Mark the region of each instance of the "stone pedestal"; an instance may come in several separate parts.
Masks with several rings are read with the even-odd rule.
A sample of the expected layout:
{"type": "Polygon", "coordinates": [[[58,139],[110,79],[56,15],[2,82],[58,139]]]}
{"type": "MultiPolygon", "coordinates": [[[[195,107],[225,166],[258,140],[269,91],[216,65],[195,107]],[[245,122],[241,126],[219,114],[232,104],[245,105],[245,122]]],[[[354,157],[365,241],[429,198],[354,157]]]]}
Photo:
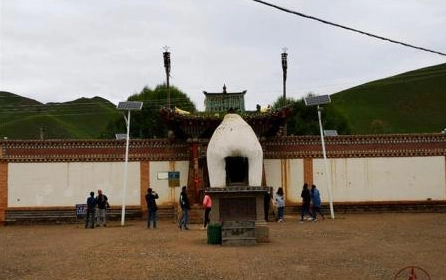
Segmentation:
{"type": "Polygon", "coordinates": [[[221,223],[224,229],[226,221],[228,230],[225,234],[229,244],[237,243],[237,236],[240,236],[239,245],[252,244],[252,242],[245,242],[247,237],[251,237],[254,233],[256,242],[269,242],[269,233],[267,225],[264,219],[264,193],[270,189],[267,187],[235,186],[221,188],[211,188],[206,190],[212,199],[212,210],[210,216],[211,223],[221,223]],[[255,229],[253,230],[248,227],[244,228],[240,225],[247,225],[255,224],[255,229]],[[234,224],[239,225],[241,229],[234,229],[234,224]]]}

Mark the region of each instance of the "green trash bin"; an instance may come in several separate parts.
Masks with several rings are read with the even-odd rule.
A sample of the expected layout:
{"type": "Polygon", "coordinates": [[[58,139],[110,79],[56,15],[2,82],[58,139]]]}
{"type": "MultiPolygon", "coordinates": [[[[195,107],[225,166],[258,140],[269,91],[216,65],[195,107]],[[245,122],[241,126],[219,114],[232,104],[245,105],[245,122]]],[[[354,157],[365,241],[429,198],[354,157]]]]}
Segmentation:
{"type": "Polygon", "coordinates": [[[221,231],[222,227],[221,224],[213,223],[215,224],[209,224],[207,227],[207,243],[210,244],[222,244],[222,238],[221,231]]]}

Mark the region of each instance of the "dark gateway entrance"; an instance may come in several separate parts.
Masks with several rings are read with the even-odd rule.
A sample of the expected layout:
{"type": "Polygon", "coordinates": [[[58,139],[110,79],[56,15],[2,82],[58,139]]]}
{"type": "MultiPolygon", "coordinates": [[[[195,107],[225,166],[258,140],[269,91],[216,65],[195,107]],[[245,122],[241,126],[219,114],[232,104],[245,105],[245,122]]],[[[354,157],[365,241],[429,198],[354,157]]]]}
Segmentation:
{"type": "Polygon", "coordinates": [[[226,182],[227,186],[236,185],[248,185],[248,178],[249,163],[248,158],[242,157],[227,157],[225,158],[226,166],[226,182]]]}

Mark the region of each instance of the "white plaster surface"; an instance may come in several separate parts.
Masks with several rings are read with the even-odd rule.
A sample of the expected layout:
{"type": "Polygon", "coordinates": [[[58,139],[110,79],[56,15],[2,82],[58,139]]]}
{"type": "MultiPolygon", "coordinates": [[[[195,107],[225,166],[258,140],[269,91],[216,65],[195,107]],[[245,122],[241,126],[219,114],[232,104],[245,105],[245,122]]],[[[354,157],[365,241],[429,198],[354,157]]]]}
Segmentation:
{"type": "Polygon", "coordinates": [[[274,192],[276,192],[278,188],[278,187],[282,186],[281,173],[281,160],[279,159],[265,159],[264,162],[265,173],[266,181],[266,185],[274,188],[274,192]]]}
{"type": "Polygon", "coordinates": [[[286,202],[299,203],[301,202],[300,193],[301,188],[303,184],[304,178],[304,174],[303,159],[265,159],[264,162],[266,181],[267,186],[274,187],[274,194],[280,186],[284,188],[284,194],[286,202]],[[287,167],[287,170],[281,171],[281,169],[287,167]]]}
{"type": "MultiPolygon", "coordinates": [[[[369,158],[328,159],[331,172],[334,202],[398,201],[442,200],[446,200],[446,170],[444,156],[432,157],[369,158]]],[[[8,207],[30,207],[71,206],[85,202],[90,191],[102,189],[114,206],[122,205],[123,178],[124,166],[122,162],[101,163],[95,162],[77,162],[73,163],[8,163],[8,207]]],[[[303,159],[287,159],[287,164],[283,165],[283,159],[265,159],[264,163],[267,186],[274,186],[275,192],[280,185],[284,187],[287,202],[301,203],[300,193],[303,182],[303,159]],[[281,169],[287,166],[286,171],[281,169]]],[[[187,185],[189,161],[167,162],[150,162],[149,184],[160,196],[158,203],[162,204],[177,203],[181,188],[170,188],[167,180],[157,180],[157,172],[180,171],[180,186],[187,185]]],[[[141,205],[140,176],[140,162],[129,162],[126,205],[141,205]]],[[[313,179],[321,192],[323,202],[328,202],[328,192],[323,159],[313,159],[313,179]]]]}
{"type": "MultiPolygon", "coordinates": [[[[401,157],[399,158],[358,158],[336,159],[328,159],[331,175],[333,201],[347,202],[350,201],[404,201],[425,200],[429,199],[436,200],[446,200],[445,163],[444,157],[401,157]]],[[[324,161],[321,159],[315,159],[313,163],[314,180],[321,192],[324,201],[328,201],[328,192],[324,161]]]]}
{"type": "MultiPolygon", "coordinates": [[[[68,163],[12,163],[8,164],[8,207],[28,207],[51,206],[73,206],[80,203],[85,203],[90,191],[94,191],[96,195],[98,189],[102,189],[109,199],[110,205],[122,205],[124,169],[124,162],[118,162],[98,163],[96,162],[73,162],[68,163]]],[[[140,162],[128,162],[128,179],[126,197],[126,205],[140,205],[140,162]]]]}
{"type": "Polygon", "coordinates": [[[304,180],[304,163],[303,159],[289,159],[289,176],[287,181],[288,183],[286,191],[285,189],[286,201],[289,202],[296,203],[300,203],[302,200],[300,196],[302,187],[304,180]]]}
{"type": "Polygon", "coordinates": [[[150,187],[158,193],[159,197],[156,204],[168,204],[175,203],[178,201],[182,186],[187,184],[188,173],[189,165],[189,161],[178,161],[174,162],[160,161],[154,161],[149,163],[149,168],[150,172],[149,176],[150,187]],[[179,187],[169,187],[169,181],[164,179],[158,179],[158,173],[163,172],[167,172],[170,171],[180,171],[180,180],[179,187]]]}
{"type": "Polygon", "coordinates": [[[226,187],[225,157],[244,157],[248,158],[249,170],[249,186],[261,186],[263,163],[263,150],[252,128],[237,114],[227,114],[221,123],[214,132],[207,147],[207,160],[210,183],[210,187],[226,187]]]}

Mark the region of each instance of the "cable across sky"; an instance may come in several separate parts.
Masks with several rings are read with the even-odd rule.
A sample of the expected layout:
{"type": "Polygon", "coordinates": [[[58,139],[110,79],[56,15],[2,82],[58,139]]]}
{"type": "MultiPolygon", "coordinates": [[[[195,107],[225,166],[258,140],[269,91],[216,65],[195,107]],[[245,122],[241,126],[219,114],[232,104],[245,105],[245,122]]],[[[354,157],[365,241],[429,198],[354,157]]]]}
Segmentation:
{"type": "Polygon", "coordinates": [[[318,18],[311,16],[285,8],[260,0],[252,0],[254,1],[277,9],[282,11],[296,15],[302,17],[317,21],[347,30],[365,35],[382,40],[412,48],[428,52],[433,53],[444,56],[446,56],[446,53],[441,52],[421,47],[416,46],[402,42],[394,40],[377,35],[355,29],[328,21],[318,18]]]}

